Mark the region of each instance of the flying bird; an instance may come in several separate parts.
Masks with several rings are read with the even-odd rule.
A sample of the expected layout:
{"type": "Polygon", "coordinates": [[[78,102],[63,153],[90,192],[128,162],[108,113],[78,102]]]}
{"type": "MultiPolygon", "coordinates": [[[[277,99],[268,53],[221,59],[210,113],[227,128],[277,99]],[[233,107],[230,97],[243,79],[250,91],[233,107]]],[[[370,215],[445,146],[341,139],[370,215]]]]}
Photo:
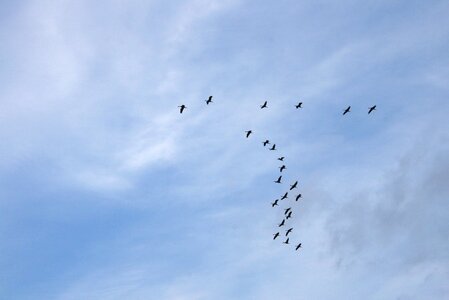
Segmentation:
{"type": "Polygon", "coordinates": [[[284,213],[286,216],[287,212],[288,214],[291,209],[291,207],[290,207],[286,209],[284,209],[284,213]]]}
{"type": "Polygon", "coordinates": [[[287,238],[285,242],[282,243],[286,244],[289,244],[289,238],[287,238]]]}
{"type": "Polygon", "coordinates": [[[278,204],[279,199],[276,199],[272,204],[271,203],[272,207],[279,205],[278,204]]]}
{"type": "Polygon", "coordinates": [[[277,159],[280,161],[284,161],[284,158],[286,157],[281,157],[277,159]]]}
{"type": "Polygon", "coordinates": [[[269,140],[264,140],[266,141],[262,142],[264,147],[269,144],[270,144],[269,140]]]}
{"type": "Polygon", "coordinates": [[[285,219],[281,220],[283,221],[277,226],[280,227],[281,227],[285,225],[285,219]]]}
{"type": "Polygon", "coordinates": [[[287,235],[292,232],[293,228],[289,228],[286,232],[285,236],[289,236],[287,235]]]}
{"type": "Polygon", "coordinates": [[[247,139],[250,135],[251,133],[252,135],[252,130],[248,130],[250,131],[245,131],[246,133],[246,137],[247,139]]]}
{"type": "Polygon", "coordinates": [[[212,100],[213,96],[208,96],[210,97],[206,100],[205,101],[207,105],[208,105],[213,102],[212,100]]]}
{"type": "Polygon", "coordinates": [[[278,183],[279,183],[280,185],[282,177],[283,176],[279,176],[279,178],[275,181],[273,182],[278,183]]]}
{"type": "Polygon", "coordinates": [[[271,151],[276,150],[276,144],[273,144],[271,148],[268,150],[273,150],[271,151]]]}
{"type": "Polygon", "coordinates": [[[281,234],[278,232],[274,234],[274,236],[273,240],[274,240],[281,234]]]}
{"type": "Polygon", "coordinates": [[[296,109],[302,108],[302,102],[299,102],[296,106],[295,104],[296,109]]]}
{"type": "Polygon", "coordinates": [[[285,168],[286,170],[286,166],[285,165],[281,165],[283,166],[279,167],[281,173],[285,168]]]}
{"type": "Polygon", "coordinates": [[[267,102],[266,100],[263,104],[262,106],[261,104],[261,109],[266,108],[267,108],[267,102]]]}
{"type": "Polygon", "coordinates": [[[343,115],[348,114],[346,113],[350,112],[350,110],[351,106],[349,106],[344,110],[343,115]]]}
{"type": "Polygon", "coordinates": [[[300,243],[296,246],[295,250],[297,251],[300,247],[301,249],[301,243],[300,243]]]}
{"type": "Polygon", "coordinates": [[[290,190],[292,190],[297,187],[298,181],[294,181],[296,182],[292,185],[291,184],[290,190]]]}
{"type": "Polygon", "coordinates": [[[302,196],[302,194],[299,194],[297,195],[295,200],[298,201],[302,196]]]}
{"type": "Polygon", "coordinates": [[[292,211],[290,211],[286,217],[286,219],[288,219],[292,217],[292,211]]]}
{"type": "Polygon", "coordinates": [[[372,111],[376,110],[376,105],[375,105],[371,107],[370,106],[368,113],[369,115],[372,111]]]}
{"type": "Polygon", "coordinates": [[[287,198],[288,198],[288,192],[287,192],[282,196],[281,201],[287,198]]]}
{"type": "Polygon", "coordinates": [[[182,115],[183,112],[187,107],[183,104],[181,106],[177,106],[180,107],[180,112],[182,115]]]}

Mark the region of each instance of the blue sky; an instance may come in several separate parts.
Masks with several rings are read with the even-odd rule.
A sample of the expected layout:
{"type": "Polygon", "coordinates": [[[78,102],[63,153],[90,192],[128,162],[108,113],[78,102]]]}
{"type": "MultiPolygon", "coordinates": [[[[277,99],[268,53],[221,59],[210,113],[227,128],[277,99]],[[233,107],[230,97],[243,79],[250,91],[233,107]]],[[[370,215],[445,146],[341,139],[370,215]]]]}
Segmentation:
{"type": "Polygon", "coordinates": [[[9,299],[399,299],[447,299],[449,295],[449,124],[449,3],[445,1],[270,1],[260,2],[235,0],[149,1],[1,1],[0,8],[0,299],[9,299]],[[302,253],[271,239],[284,213],[269,206],[295,180],[299,180],[303,201],[294,205],[292,242],[303,244],[302,253]],[[277,155],[286,156],[285,184],[281,187],[272,183],[279,173],[277,155]],[[266,137],[278,145],[276,154],[264,149],[261,143],[266,137]],[[214,94],[214,104],[206,107],[203,99],[214,94]],[[340,112],[350,104],[353,112],[343,118],[340,112]],[[189,108],[180,116],[177,106],[183,103],[189,108]],[[376,104],[379,110],[367,116],[368,107],[376,104]],[[251,139],[244,139],[245,129],[255,131],[251,139]],[[301,111],[293,109],[298,100],[305,102],[301,111]],[[263,100],[268,100],[269,109],[258,109],[263,100]]]}

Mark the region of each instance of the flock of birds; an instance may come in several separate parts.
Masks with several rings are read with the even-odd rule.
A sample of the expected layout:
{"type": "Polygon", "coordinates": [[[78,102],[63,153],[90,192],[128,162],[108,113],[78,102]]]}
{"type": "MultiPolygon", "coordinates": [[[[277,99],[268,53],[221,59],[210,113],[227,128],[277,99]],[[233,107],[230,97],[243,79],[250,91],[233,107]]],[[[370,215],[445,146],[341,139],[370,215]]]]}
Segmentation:
{"type": "MultiPolygon", "coordinates": [[[[294,190],[298,188],[298,180],[296,180],[284,194],[273,202],[271,204],[272,208],[279,206],[279,201],[282,201],[288,198],[289,194],[293,193],[293,189],[294,190]]],[[[291,206],[284,209],[282,221],[277,225],[277,228],[285,227],[288,220],[292,218],[293,214],[293,210],[291,206]]],[[[277,184],[282,184],[283,171],[287,169],[286,165],[284,163],[285,157],[281,156],[276,159],[283,164],[279,167],[280,176],[273,182],[277,184]]],[[[283,235],[285,239],[282,244],[290,245],[290,238],[289,234],[291,234],[294,228],[290,227],[291,228],[286,229],[283,235]]],[[[266,139],[262,143],[264,147],[271,145],[272,146],[267,148],[271,151],[277,150],[275,143],[271,144],[270,140],[266,139]]],[[[345,109],[344,109],[342,114],[343,116],[350,112],[351,112],[351,106],[349,106],[345,109]]],[[[278,231],[272,235],[274,240],[281,236],[281,231],[278,231]]],[[[294,198],[297,203],[302,197],[302,193],[298,193],[294,198]]],[[[213,96],[209,96],[209,98],[205,100],[207,106],[213,102],[212,100],[213,96]]],[[[266,101],[259,107],[262,109],[268,108],[268,101],[266,101]]],[[[370,114],[376,109],[376,105],[368,108],[368,114],[370,114]]],[[[183,104],[179,106],[180,110],[181,115],[187,107],[183,104]]],[[[294,106],[297,109],[301,109],[304,102],[300,102],[294,106]]],[[[246,130],[246,138],[249,138],[253,132],[252,130],[246,130]]],[[[299,244],[295,244],[295,251],[297,251],[302,247],[302,243],[297,243],[299,244]]]]}

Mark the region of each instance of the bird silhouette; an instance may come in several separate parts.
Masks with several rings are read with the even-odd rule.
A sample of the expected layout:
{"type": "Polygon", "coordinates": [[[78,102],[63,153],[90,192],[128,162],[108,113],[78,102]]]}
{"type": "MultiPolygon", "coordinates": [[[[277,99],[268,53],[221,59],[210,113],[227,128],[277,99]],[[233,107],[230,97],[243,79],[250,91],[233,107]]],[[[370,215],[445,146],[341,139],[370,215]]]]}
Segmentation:
{"type": "Polygon", "coordinates": [[[281,201],[287,198],[288,198],[288,192],[287,192],[282,196],[281,201]]]}
{"type": "Polygon", "coordinates": [[[268,150],[273,150],[271,151],[276,150],[276,144],[273,144],[271,148],[268,150]]]}
{"type": "Polygon", "coordinates": [[[183,112],[187,107],[183,104],[177,107],[181,108],[180,109],[180,113],[182,114],[183,112]]]}
{"type": "Polygon", "coordinates": [[[246,137],[247,139],[250,135],[251,133],[252,135],[252,130],[248,130],[250,131],[245,131],[246,133],[246,137]]]}
{"type": "Polygon", "coordinates": [[[264,147],[269,144],[270,144],[269,140],[264,140],[266,141],[262,142],[264,147]]]}
{"type": "Polygon", "coordinates": [[[206,100],[205,101],[207,105],[208,105],[213,102],[212,100],[213,96],[208,96],[210,97],[206,100]]]}
{"type": "Polygon", "coordinates": [[[288,219],[292,217],[292,211],[290,211],[286,217],[286,219],[288,219]]]}
{"type": "Polygon", "coordinates": [[[296,197],[295,201],[298,201],[302,196],[302,194],[298,194],[296,197]]]}
{"type": "Polygon", "coordinates": [[[369,115],[372,111],[376,110],[376,105],[375,105],[371,107],[370,106],[368,113],[369,115]]]}
{"type": "Polygon", "coordinates": [[[279,205],[278,204],[279,199],[276,199],[272,204],[271,203],[272,207],[279,205]]]}
{"type": "Polygon", "coordinates": [[[300,243],[296,246],[295,250],[297,251],[300,247],[301,249],[301,243],[300,243]]]}
{"type": "Polygon", "coordinates": [[[298,181],[294,181],[296,182],[292,185],[291,184],[290,190],[292,190],[297,187],[298,181]]]}
{"type": "Polygon", "coordinates": [[[350,110],[351,106],[349,106],[344,110],[343,115],[348,114],[346,113],[350,112],[350,110]]]}
{"type": "Polygon", "coordinates": [[[274,240],[281,234],[278,232],[274,234],[274,236],[273,240],[274,240]]]}
{"type": "Polygon", "coordinates": [[[288,214],[291,209],[291,207],[290,207],[286,209],[284,209],[284,213],[286,216],[287,212],[288,214]]]}
{"type": "Polygon", "coordinates": [[[281,172],[286,169],[286,166],[285,165],[281,165],[283,166],[279,167],[280,171],[281,172]]]}
{"type": "Polygon", "coordinates": [[[282,242],[285,244],[289,244],[289,238],[287,238],[286,241],[282,242]]]}
{"type": "Polygon", "coordinates": [[[279,176],[279,178],[275,181],[273,182],[278,183],[279,183],[280,185],[282,177],[283,176],[279,176]]]}
{"type": "Polygon", "coordinates": [[[280,227],[281,227],[285,225],[285,219],[281,220],[283,221],[277,226],[280,227]]]}
{"type": "Polygon", "coordinates": [[[289,228],[286,232],[285,236],[289,236],[287,235],[292,232],[293,228],[289,228]]]}
{"type": "Polygon", "coordinates": [[[262,106],[261,104],[261,109],[266,108],[267,108],[267,102],[266,100],[263,104],[262,106]]]}
{"type": "Polygon", "coordinates": [[[284,158],[286,157],[279,157],[278,160],[280,161],[284,161],[284,158]]]}
{"type": "Polygon", "coordinates": [[[296,109],[302,108],[302,102],[299,102],[296,106],[295,104],[296,109]]]}

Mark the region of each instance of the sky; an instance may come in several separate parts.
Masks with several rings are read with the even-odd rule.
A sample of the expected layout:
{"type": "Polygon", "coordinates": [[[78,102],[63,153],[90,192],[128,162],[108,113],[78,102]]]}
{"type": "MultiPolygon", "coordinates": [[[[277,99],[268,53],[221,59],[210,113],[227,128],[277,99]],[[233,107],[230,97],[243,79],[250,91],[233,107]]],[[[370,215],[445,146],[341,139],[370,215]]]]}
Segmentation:
{"type": "Polygon", "coordinates": [[[90,1],[2,0],[0,6],[0,299],[172,299],[176,300],[229,299],[449,299],[449,55],[449,2],[389,0],[295,1],[196,0],[176,1],[110,0],[90,1]],[[291,246],[272,239],[286,207],[293,206],[291,246]],[[303,198],[295,203],[291,196],[274,209],[269,203],[283,194],[296,179],[303,198]],[[272,183],[279,175],[279,156],[285,156],[286,168],[281,186],[272,183]],[[261,145],[266,138],[276,144],[277,151],[269,151],[261,145]],[[212,94],[214,102],[207,107],[204,100],[212,94]],[[371,105],[378,105],[374,114],[366,114],[371,105]],[[178,106],[183,103],[188,107],[181,116],[178,106]],[[342,110],[351,105],[351,112],[343,117],[342,110]],[[301,241],[303,247],[297,252],[293,247],[301,241]],[[254,133],[246,140],[245,131],[251,129],[254,133]],[[293,106],[302,100],[302,110],[293,106]],[[259,107],[267,99],[268,109],[259,107]]]}

